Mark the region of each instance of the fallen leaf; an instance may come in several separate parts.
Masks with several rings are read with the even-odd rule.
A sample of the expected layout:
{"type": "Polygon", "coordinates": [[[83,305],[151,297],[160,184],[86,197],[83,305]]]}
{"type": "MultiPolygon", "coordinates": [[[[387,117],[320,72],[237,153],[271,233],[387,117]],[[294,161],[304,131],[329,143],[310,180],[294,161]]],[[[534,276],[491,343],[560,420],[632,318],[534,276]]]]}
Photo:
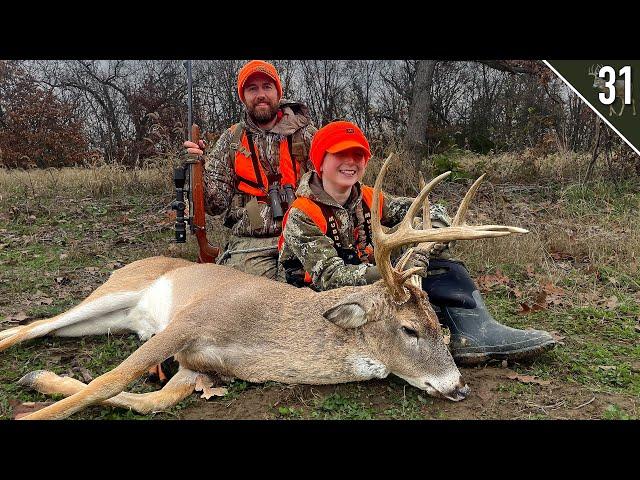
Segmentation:
{"type": "Polygon", "coordinates": [[[4,321],[2,322],[13,323],[19,323],[24,321],[30,318],[26,313],[21,311],[15,315],[6,317],[4,321]]]}
{"type": "Polygon", "coordinates": [[[635,331],[640,333],[640,325],[636,325],[635,327],[635,331]]]}
{"type": "Polygon", "coordinates": [[[538,379],[534,376],[516,374],[518,373],[514,372],[506,377],[513,380],[517,380],[523,383],[527,384],[532,383],[540,385],[550,385],[551,381],[549,380],[542,380],[538,379]]]}
{"type": "Polygon", "coordinates": [[[614,277],[608,277],[608,281],[615,286],[617,286],[619,283],[619,281],[614,277]]]}
{"type": "Polygon", "coordinates": [[[81,366],[77,366],[79,367],[75,367],[75,370],[79,372],[82,377],[83,381],[86,383],[90,383],[93,379],[93,377],[90,371],[85,368],[81,366]]]}
{"type": "Polygon", "coordinates": [[[535,272],[534,273],[534,268],[532,264],[528,264],[526,267],[525,272],[526,276],[531,279],[534,278],[535,272]]]}
{"type": "Polygon", "coordinates": [[[228,393],[228,389],[224,387],[212,388],[213,382],[208,376],[200,374],[196,379],[195,391],[202,391],[203,393],[200,397],[207,399],[207,400],[213,396],[223,396],[228,393]]]}
{"type": "Polygon", "coordinates": [[[557,261],[562,260],[573,260],[574,258],[572,255],[566,252],[553,251],[549,254],[553,259],[557,261]]]}
{"type": "Polygon", "coordinates": [[[99,271],[99,267],[85,267],[84,270],[90,273],[94,273],[99,271]]]}
{"type": "Polygon", "coordinates": [[[605,371],[616,370],[617,368],[616,366],[600,365],[596,367],[598,368],[597,369],[605,371]]]}
{"type": "Polygon", "coordinates": [[[61,285],[65,285],[70,283],[70,279],[68,277],[62,276],[61,277],[57,277],[55,278],[55,282],[61,285]]]}
{"type": "Polygon", "coordinates": [[[551,283],[545,283],[547,284],[543,285],[543,290],[546,294],[551,295],[556,295],[561,296],[566,294],[566,292],[561,288],[556,286],[551,283]]]}
{"type": "Polygon", "coordinates": [[[48,401],[44,402],[27,402],[19,404],[13,407],[13,419],[19,419],[30,414],[42,409],[54,403],[54,401],[48,401]]]}
{"type": "Polygon", "coordinates": [[[63,253],[59,255],[59,259],[62,260],[66,259],[69,255],[67,253],[63,253]]]}
{"type": "Polygon", "coordinates": [[[563,345],[564,345],[564,342],[562,342],[566,337],[559,334],[559,332],[555,331],[549,331],[550,334],[558,344],[563,345]]]}
{"type": "Polygon", "coordinates": [[[521,310],[517,311],[516,314],[522,315],[546,309],[546,307],[537,303],[535,303],[531,306],[525,303],[520,303],[521,310]]]}
{"type": "Polygon", "coordinates": [[[48,297],[44,297],[39,299],[35,302],[37,305],[50,305],[53,303],[53,299],[48,297]]]}
{"type": "Polygon", "coordinates": [[[610,296],[612,297],[608,298],[605,304],[605,308],[610,310],[614,310],[615,309],[619,306],[619,302],[616,296],[610,296]]]}
{"type": "Polygon", "coordinates": [[[443,339],[445,345],[449,345],[450,341],[450,335],[445,335],[444,334],[443,339]]]}
{"type": "Polygon", "coordinates": [[[495,274],[484,275],[477,277],[476,281],[482,291],[489,291],[494,287],[498,285],[506,285],[511,281],[508,277],[504,275],[500,269],[498,269],[495,274]]]}

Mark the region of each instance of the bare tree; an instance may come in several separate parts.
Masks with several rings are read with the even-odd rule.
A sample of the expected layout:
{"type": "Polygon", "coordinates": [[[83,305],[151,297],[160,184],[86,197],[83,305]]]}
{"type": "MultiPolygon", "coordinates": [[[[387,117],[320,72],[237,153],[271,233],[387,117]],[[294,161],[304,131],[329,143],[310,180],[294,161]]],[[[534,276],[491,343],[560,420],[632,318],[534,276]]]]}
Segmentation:
{"type": "Polygon", "coordinates": [[[308,100],[312,115],[320,125],[324,125],[337,118],[343,118],[346,114],[346,91],[348,84],[348,79],[345,73],[344,62],[327,60],[304,60],[299,63],[301,64],[305,98],[308,100]]]}
{"type": "Polygon", "coordinates": [[[436,62],[432,60],[422,60],[417,62],[415,78],[413,89],[406,134],[403,141],[407,160],[411,161],[414,165],[417,172],[420,170],[425,153],[427,129],[429,113],[431,108],[431,89],[435,65],[436,62]]]}

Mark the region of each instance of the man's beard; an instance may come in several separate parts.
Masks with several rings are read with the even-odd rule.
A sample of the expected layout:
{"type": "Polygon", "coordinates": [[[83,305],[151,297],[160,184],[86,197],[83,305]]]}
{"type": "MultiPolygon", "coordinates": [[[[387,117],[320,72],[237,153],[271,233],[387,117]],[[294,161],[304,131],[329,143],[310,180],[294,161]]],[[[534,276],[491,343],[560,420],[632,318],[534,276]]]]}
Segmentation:
{"type": "Polygon", "coordinates": [[[259,110],[252,106],[247,108],[248,113],[251,119],[258,124],[264,124],[269,122],[275,118],[277,114],[278,110],[278,103],[274,104],[269,104],[269,108],[267,109],[261,107],[259,110]]]}

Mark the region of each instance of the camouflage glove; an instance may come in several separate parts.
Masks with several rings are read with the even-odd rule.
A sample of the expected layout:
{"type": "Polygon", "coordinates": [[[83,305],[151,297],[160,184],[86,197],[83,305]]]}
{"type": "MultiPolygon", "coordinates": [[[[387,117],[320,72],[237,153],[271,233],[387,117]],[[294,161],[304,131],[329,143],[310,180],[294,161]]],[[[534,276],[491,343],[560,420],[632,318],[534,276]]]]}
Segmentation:
{"type": "Polygon", "coordinates": [[[430,255],[434,258],[436,258],[442,255],[442,253],[450,248],[449,244],[454,242],[450,242],[446,243],[437,243],[432,247],[430,251],[430,255]]]}
{"type": "Polygon", "coordinates": [[[365,280],[367,285],[374,283],[378,280],[382,278],[379,271],[377,266],[373,265],[369,265],[371,266],[368,266],[365,272],[364,277],[365,280]]]}
{"type": "Polygon", "coordinates": [[[416,247],[405,265],[404,269],[405,271],[415,267],[420,267],[423,269],[415,274],[423,277],[427,277],[427,270],[429,263],[429,258],[430,252],[426,250],[416,247]]]}

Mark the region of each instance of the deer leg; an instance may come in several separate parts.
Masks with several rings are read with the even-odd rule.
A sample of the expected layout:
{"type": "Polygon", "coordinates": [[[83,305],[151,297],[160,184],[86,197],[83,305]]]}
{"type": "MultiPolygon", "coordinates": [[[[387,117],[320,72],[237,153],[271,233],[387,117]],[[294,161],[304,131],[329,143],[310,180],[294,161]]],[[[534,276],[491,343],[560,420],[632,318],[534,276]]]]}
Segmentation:
{"type": "Polygon", "coordinates": [[[625,106],[624,100],[622,98],[621,100],[621,105],[622,103],[621,109],[618,115],[618,116],[622,116],[625,106]]]}
{"type": "Polygon", "coordinates": [[[635,100],[636,99],[632,98],[632,106],[633,116],[636,116],[636,113],[635,100]]]}
{"type": "Polygon", "coordinates": [[[21,329],[25,328],[25,326],[17,326],[0,331],[0,340],[3,340],[12,336],[20,332],[21,329]]]}
{"type": "Polygon", "coordinates": [[[124,391],[128,384],[143,375],[153,365],[159,363],[180,351],[188,345],[191,340],[187,334],[186,327],[175,323],[170,323],[166,329],[151,338],[134,352],[117,367],[95,379],[80,391],[43,409],[22,418],[22,420],[53,419],[60,419],[65,418],[90,405],[98,403],[111,398],[124,391]]]}
{"type": "Polygon", "coordinates": [[[66,336],[80,336],[100,333],[105,334],[111,331],[126,330],[127,316],[131,308],[137,304],[143,292],[120,292],[93,299],[87,299],[68,311],[49,319],[36,321],[24,326],[9,329],[0,336],[0,352],[16,344],[25,340],[42,337],[50,333],[66,336]]]}
{"type": "MultiPolygon", "coordinates": [[[[109,399],[99,402],[103,405],[130,409],[142,414],[146,414],[156,411],[166,410],[182,400],[192,393],[195,387],[198,373],[182,367],[161,390],[140,394],[123,392],[109,399]]],[[[30,372],[18,381],[20,385],[32,388],[43,394],[60,394],[69,397],[85,389],[87,385],[80,381],[69,377],[61,377],[51,371],[41,371],[30,372]]]]}

